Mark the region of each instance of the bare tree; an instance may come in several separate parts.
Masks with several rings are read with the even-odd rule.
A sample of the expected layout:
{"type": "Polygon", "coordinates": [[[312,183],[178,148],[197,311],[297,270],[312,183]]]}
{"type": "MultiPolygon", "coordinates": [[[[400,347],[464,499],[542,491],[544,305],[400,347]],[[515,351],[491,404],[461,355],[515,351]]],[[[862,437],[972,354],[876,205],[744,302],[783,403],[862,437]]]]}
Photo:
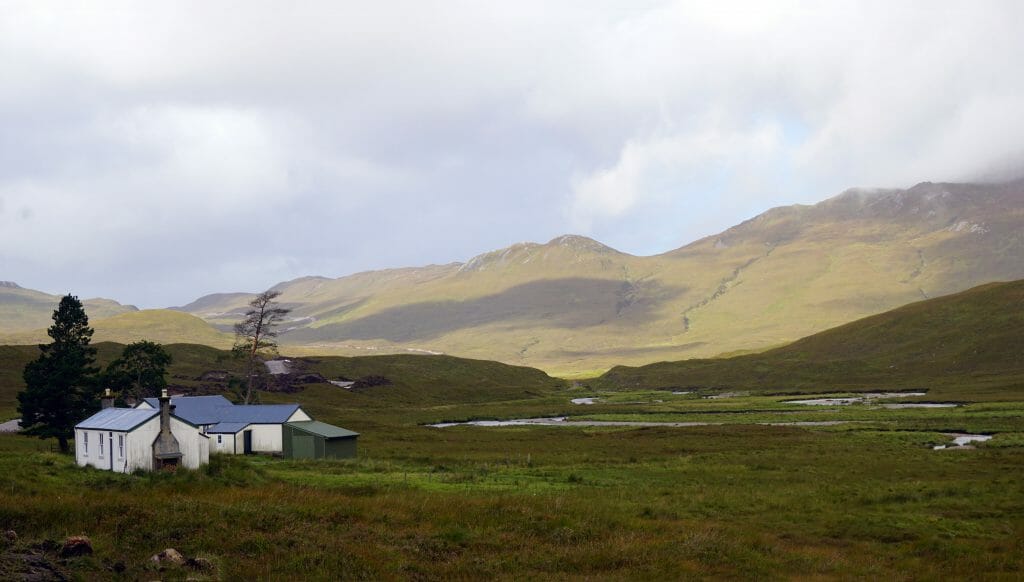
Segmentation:
{"type": "Polygon", "coordinates": [[[277,350],[276,336],[277,332],[275,328],[291,310],[280,307],[275,300],[281,293],[277,291],[267,291],[260,294],[249,303],[250,308],[246,313],[244,319],[235,325],[235,344],[233,350],[240,356],[246,358],[246,384],[243,398],[244,404],[249,404],[253,397],[257,378],[262,376],[260,368],[263,364],[261,355],[267,353],[276,354],[277,350]]]}

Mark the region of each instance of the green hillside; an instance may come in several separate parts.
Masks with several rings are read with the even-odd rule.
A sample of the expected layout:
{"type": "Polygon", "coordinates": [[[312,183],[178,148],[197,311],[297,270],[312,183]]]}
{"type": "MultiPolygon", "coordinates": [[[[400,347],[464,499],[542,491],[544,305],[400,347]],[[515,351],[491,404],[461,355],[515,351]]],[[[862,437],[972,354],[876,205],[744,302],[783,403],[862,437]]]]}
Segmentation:
{"type": "Polygon", "coordinates": [[[987,284],[957,294],[919,302],[819,333],[785,346],[761,353],[730,358],[664,362],[633,368],[622,366],[614,368],[592,383],[606,389],[669,388],[711,388],[781,392],[809,392],[906,388],[929,388],[929,398],[941,398],[943,394],[968,390],[974,399],[999,398],[1024,399],[1024,279],[1016,282],[987,284]]]}
{"type": "MultiPolygon", "coordinates": [[[[218,330],[208,323],[197,317],[176,311],[160,309],[152,310],[137,310],[106,317],[95,315],[90,306],[86,305],[85,309],[90,318],[90,325],[96,330],[92,340],[99,342],[106,341],[110,342],[129,343],[146,339],[162,343],[198,343],[214,347],[227,348],[233,344],[233,335],[218,330]]],[[[0,335],[0,341],[10,345],[15,345],[50,342],[46,330],[52,322],[52,317],[45,326],[31,331],[23,331],[0,335]]]]}
{"type": "MultiPolygon", "coordinates": [[[[299,375],[320,375],[326,379],[369,379],[370,386],[349,390],[324,382],[299,382],[281,392],[265,392],[260,395],[265,402],[302,402],[318,418],[337,419],[347,411],[358,417],[365,416],[365,409],[389,410],[397,405],[428,408],[528,399],[566,388],[566,383],[535,369],[508,365],[496,362],[464,359],[447,356],[387,355],[383,356],[292,358],[299,375]]],[[[228,395],[226,382],[217,373],[224,372],[242,375],[244,366],[227,351],[202,345],[177,343],[164,345],[173,358],[167,377],[170,388],[175,391],[200,394],[221,393],[228,395]]],[[[31,346],[0,346],[0,420],[16,417],[16,395],[24,386],[21,375],[25,364],[38,356],[38,347],[31,346]]],[[[97,359],[101,367],[117,357],[124,346],[114,342],[99,342],[97,359]]]]}
{"type": "MultiPolygon", "coordinates": [[[[1024,279],[1024,180],[1006,184],[920,184],[906,190],[851,190],[812,206],[792,206],[773,209],[723,232],[660,255],[643,257],[625,254],[584,236],[563,235],[544,244],[522,243],[477,256],[464,263],[365,272],[339,278],[305,277],[276,285],[282,305],[293,309],[278,338],[289,353],[304,355],[347,355],[437,353],[535,367],[563,376],[594,376],[614,366],[757,352],[919,300],[947,295],[989,282],[1024,279]]],[[[232,326],[242,317],[252,293],[221,293],[203,297],[180,308],[114,315],[86,303],[100,340],[129,341],[139,338],[227,346],[232,326]]],[[[43,338],[50,308],[39,311],[29,332],[19,307],[3,309],[3,299],[26,291],[0,293],[0,342],[25,344],[43,338]]]]}
{"type": "MultiPolygon", "coordinates": [[[[540,367],[558,374],[580,375],[617,365],[710,356],[739,351],[759,351],[921,299],[948,294],[994,280],[1024,278],[1024,181],[1001,185],[921,184],[907,190],[852,190],[813,206],[776,208],[723,232],[662,255],[642,257],[625,254],[582,236],[562,236],[545,244],[523,243],[481,255],[463,263],[361,273],[337,279],[307,277],[277,285],[283,303],[294,310],[281,342],[308,352],[352,354],[425,350],[540,367]]],[[[237,320],[250,294],[222,294],[201,299],[182,308],[226,330],[237,320]]]]}
{"type": "MultiPolygon", "coordinates": [[[[0,281],[0,339],[7,335],[17,332],[29,332],[48,327],[52,322],[51,317],[60,300],[60,296],[23,288],[15,283],[7,281],[0,281]]],[[[94,298],[83,300],[83,304],[90,316],[96,318],[109,317],[120,314],[138,311],[136,307],[129,305],[123,305],[110,299],[94,298]]]]}

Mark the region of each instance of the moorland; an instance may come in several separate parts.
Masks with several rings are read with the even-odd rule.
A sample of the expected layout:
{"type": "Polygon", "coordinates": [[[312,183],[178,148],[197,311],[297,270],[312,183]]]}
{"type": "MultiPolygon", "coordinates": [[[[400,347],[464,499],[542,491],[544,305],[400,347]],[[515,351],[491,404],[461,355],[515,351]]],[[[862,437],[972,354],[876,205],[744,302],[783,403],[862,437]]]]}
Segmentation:
{"type": "MultiPolygon", "coordinates": [[[[80,578],[479,579],[843,578],[924,579],[1019,578],[1024,570],[1024,389],[1022,282],[990,285],[904,307],[759,354],[613,370],[599,378],[565,381],[531,368],[446,356],[296,357],[304,372],[328,378],[379,379],[349,390],[323,382],[302,383],[259,394],[264,402],[301,402],[314,417],[361,432],[358,460],[289,461],[263,457],[216,457],[204,470],[123,476],[74,466],[72,459],[52,452],[51,442],[0,434],[0,524],[18,533],[0,549],[0,577],[14,577],[26,568],[80,578]],[[158,569],[148,558],[167,547],[204,559],[210,570],[158,569]],[[567,416],[559,425],[429,427],[436,423],[567,416]],[[61,559],[54,544],[70,535],[89,535],[96,550],[91,556],[61,559]],[[868,392],[888,392],[866,401],[809,405],[794,400],[854,397],[868,392]],[[992,437],[966,446],[952,446],[955,434],[992,437]]],[[[209,371],[229,371],[238,364],[225,350],[175,343],[168,381],[179,390],[197,393],[224,391],[209,371]]],[[[34,346],[0,346],[0,413],[12,414],[20,367],[34,355],[34,346]]],[[[121,345],[100,343],[100,361],[116,357],[121,345]]]]}

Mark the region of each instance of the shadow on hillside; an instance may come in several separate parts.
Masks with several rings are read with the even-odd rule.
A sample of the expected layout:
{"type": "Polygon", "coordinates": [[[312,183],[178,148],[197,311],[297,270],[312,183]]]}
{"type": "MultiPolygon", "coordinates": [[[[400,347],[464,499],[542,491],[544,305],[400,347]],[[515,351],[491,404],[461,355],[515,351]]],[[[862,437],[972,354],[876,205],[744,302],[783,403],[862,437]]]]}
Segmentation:
{"type": "Polygon", "coordinates": [[[566,278],[533,282],[513,287],[500,293],[471,300],[427,302],[392,308],[354,321],[298,330],[286,334],[287,341],[365,340],[376,339],[401,342],[429,339],[459,330],[499,323],[513,328],[528,327],[578,329],[604,324],[631,326],[655,320],[657,306],[686,292],[686,287],[668,287],[652,281],[632,282],[585,278],[566,278]]]}

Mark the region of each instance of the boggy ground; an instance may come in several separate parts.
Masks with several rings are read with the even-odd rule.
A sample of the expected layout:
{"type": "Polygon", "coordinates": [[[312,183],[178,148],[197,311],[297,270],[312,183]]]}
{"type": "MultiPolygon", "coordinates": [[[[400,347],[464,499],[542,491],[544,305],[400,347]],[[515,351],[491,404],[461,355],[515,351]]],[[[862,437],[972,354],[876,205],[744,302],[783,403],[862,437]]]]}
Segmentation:
{"type": "Polygon", "coordinates": [[[0,578],[12,577],[23,550],[71,535],[89,535],[96,551],[92,556],[61,560],[51,551],[43,555],[61,574],[75,578],[370,579],[506,579],[851,578],[897,579],[1020,578],[1024,570],[1024,402],[987,402],[946,409],[887,410],[868,406],[814,408],[782,403],[782,396],[741,396],[717,400],[668,393],[590,394],[563,391],[532,401],[495,402],[477,405],[366,410],[358,461],[299,461],[262,458],[218,457],[203,471],[127,476],[74,467],[72,459],[49,452],[47,442],[0,434],[0,528],[16,530],[19,538],[0,551],[0,578]],[[530,416],[562,412],[609,418],[735,418],[726,424],[683,428],[475,427],[427,428],[420,423],[472,418],[530,416]],[[147,559],[167,547],[211,561],[216,570],[205,573],[174,567],[159,572],[147,559]],[[973,449],[931,450],[950,431],[988,432],[995,438],[973,449]],[[857,420],[829,427],[764,426],[753,423],[800,416],[857,420]],[[571,405],[568,398],[593,395],[603,400],[592,406],[571,405]]]}

